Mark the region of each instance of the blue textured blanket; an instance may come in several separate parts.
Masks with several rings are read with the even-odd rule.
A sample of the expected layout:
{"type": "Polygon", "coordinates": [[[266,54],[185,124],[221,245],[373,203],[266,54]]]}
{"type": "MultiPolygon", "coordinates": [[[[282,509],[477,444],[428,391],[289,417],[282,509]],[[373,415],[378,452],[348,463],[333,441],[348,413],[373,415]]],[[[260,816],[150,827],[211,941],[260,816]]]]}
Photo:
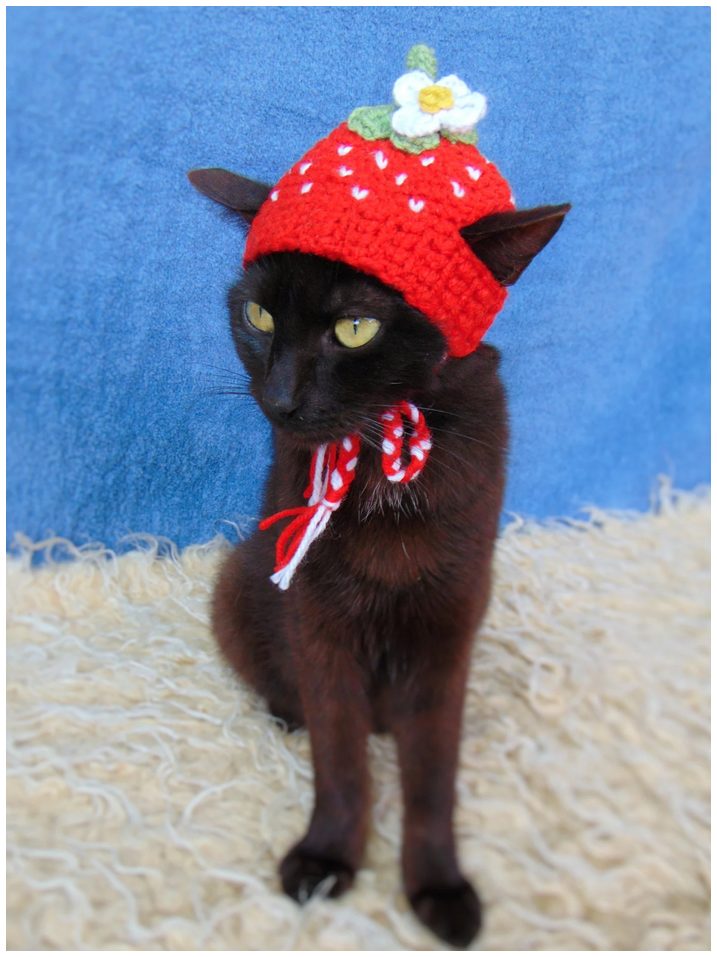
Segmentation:
{"type": "Polygon", "coordinates": [[[194,166],[222,165],[269,182],[358,105],[384,102],[413,42],[433,44],[444,72],[455,72],[488,97],[489,115],[480,125],[480,148],[509,178],[520,206],[571,201],[575,206],[559,235],[523,276],[488,336],[502,350],[514,432],[507,509],[539,516],[575,513],[584,503],[644,508],[658,472],[687,488],[708,478],[709,10],[696,8],[10,8],[8,17],[8,531],[115,542],[128,532],[149,531],[186,543],[208,539],[230,519],[251,523],[270,450],[266,425],[250,401],[209,395],[219,370],[235,368],[225,315],[224,292],[238,271],[244,236],[186,183],[185,172],[194,166]]]}

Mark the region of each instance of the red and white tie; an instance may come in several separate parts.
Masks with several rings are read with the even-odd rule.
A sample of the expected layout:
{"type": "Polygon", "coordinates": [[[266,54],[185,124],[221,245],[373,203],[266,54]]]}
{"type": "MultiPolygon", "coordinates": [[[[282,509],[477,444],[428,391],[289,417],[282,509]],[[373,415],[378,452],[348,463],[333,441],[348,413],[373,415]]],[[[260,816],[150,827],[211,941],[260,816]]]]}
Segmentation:
{"type": "MultiPolygon", "coordinates": [[[[342,503],[355,476],[361,445],[359,435],[351,435],[338,442],[321,444],[312,455],[308,485],[303,494],[308,504],[277,512],[260,522],[259,529],[265,530],[284,518],[292,518],[291,522],[280,534],[276,544],[276,564],[271,580],[283,590],[288,589],[296,569],[312,544],[324,531],[332,514],[342,503]]],[[[382,414],[381,421],[383,427],[382,468],[388,480],[395,483],[406,483],[416,478],[425,466],[431,447],[431,436],[422,413],[413,403],[404,401],[382,414]],[[404,418],[410,422],[411,432],[408,441],[409,460],[404,464],[403,453],[405,435],[404,418]]]]}

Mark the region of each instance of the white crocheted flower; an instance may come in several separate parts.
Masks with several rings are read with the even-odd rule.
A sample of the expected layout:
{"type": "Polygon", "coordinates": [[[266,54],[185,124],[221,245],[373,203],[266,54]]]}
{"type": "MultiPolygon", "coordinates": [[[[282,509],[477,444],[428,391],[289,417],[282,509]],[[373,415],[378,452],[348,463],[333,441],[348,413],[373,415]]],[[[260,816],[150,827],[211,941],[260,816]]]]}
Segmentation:
{"type": "Polygon", "coordinates": [[[444,130],[453,133],[465,133],[472,129],[478,121],[484,117],[487,111],[487,100],[482,94],[470,91],[467,85],[455,75],[446,76],[434,81],[430,76],[421,70],[413,70],[400,76],[394,85],[393,92],[394,99],[399,108],[391,116],[392,129],[398,134],[410,138],[422,137],[444,130]]]}

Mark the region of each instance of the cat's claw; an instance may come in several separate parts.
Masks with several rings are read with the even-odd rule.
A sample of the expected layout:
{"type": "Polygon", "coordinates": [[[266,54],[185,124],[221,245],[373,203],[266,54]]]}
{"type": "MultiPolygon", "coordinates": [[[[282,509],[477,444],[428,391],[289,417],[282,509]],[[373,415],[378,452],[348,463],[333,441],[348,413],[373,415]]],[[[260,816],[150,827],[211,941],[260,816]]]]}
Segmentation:
{"type": "Polygon", "coordinates": [[[482,921],[480,900],[469,882],[464,880],[461,884],[451,887],[424,888],[411,896],[410,903],[418,918],[438,937],[457,948],[466,948],[480,931],[482,921]]]}
{"type": "Polygon", "coordinates": [[[279,872],[283,889],[286,894],[302,904],[318,892],[328,897],[337,897],[344,893],[352,885],[354,878],[354,871],[346,864],[333,860],[326,859],[311,855],[297,847],[288,853],[280,865],[279,872]]]}

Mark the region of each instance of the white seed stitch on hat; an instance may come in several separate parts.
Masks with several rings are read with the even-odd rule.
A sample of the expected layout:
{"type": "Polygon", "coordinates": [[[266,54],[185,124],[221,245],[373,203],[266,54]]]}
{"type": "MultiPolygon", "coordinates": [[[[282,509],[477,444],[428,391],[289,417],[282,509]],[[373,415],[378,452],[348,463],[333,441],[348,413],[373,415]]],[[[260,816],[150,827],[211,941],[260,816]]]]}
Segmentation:
{"type": "Polygon", "coordinates": [[[395,177],[395,181],[397,185],[401,185],[405,182],[407,178],[407,174],[405,173],[401,173],[395,177]]]}
{"type": "Polygon", "coordinates": [[[343,481],[341,474],[338,470],[334,469],[331,474],[331,484],[332,488],[336,491],[342,487],[343,481]]]}
{"type": "Polygon", "coordinates": [[[465,194],[465,189],[455,180],[450,182],[451,183],[455,197],[462,198],[465,194]]]}
{"type": "Polygon", "coordinates": [[[408,201],[409,208],[414,212],[417,213],[421,212],[425,206],[425,200],[417,200],[411,197],[408,201]]]}
{"type": "Polygon", "coordinates": [[[435,161],[435,157],[433,156],[429,156],[427,157],[423,157],[421,160],[421,164],[425,167],[429,166],[430,165],[435,161]]]}
{"type": "Polygon", "coordinates": [[[277,190],[273,190],[270,194],[270,199],[275,202],[278,200],[279,195],[279,191],[277,190]]]}
{"type": "Polygon", "coordinates": [[[345,467],[347,471],[351,471],[355,470],[358,460],[357,456],[355,456],[346,463],[345,467]]]}
{"type": "Polygon", "coordinates": [[[358,200],[362,200],[366,198],[369,194],[369,189],[362,189],[358,186],[354,186],[351,192],[353,197],[358,200]]]}
{"type": "Polygon", "coordinates": [[[354,148],[350,145],[340,145],[337,150],[338,155],[342,156],[347,155],[354,148]]]}
{"type": "Polygon", "coordinates": [[[343,177],[353,175],[353,170],[346,167],[346,166],[342,165],[338,170],[338,174],[343,177]]]}
{"type": "Polygon", "coordinates": [[[304,183],[301,187],[301,193],[304,194],[308,193],[312,188],[313,184],[312,182],[306,182],[308,183],[304,183]]]}
{"type": "Polygon", "coordinates": [[[382,443],[382,449],[385,454],[389,455],[393,454],[396,450],[394,443],[387,439],[384,439],[382,443]]]}
{"type": "Polygon", "coordinates": [[[466,169],[470,177],[475,181],[479,179],[483,172],[479,169],[469,165],[466,165],[466,169]]]}
{"type": "Polygon", "coordinates": [[[383,152],[380,150],[374,153],[375,162],[380,169],[385,169],[388,164],[388,159],[383,152]]]}
{"type": "Polygon", "coordinates": [[[312,166],[312,162],[308,161],[301,164],[299,168],[300,175],[304,175],[308,169],[312,166]]]}

